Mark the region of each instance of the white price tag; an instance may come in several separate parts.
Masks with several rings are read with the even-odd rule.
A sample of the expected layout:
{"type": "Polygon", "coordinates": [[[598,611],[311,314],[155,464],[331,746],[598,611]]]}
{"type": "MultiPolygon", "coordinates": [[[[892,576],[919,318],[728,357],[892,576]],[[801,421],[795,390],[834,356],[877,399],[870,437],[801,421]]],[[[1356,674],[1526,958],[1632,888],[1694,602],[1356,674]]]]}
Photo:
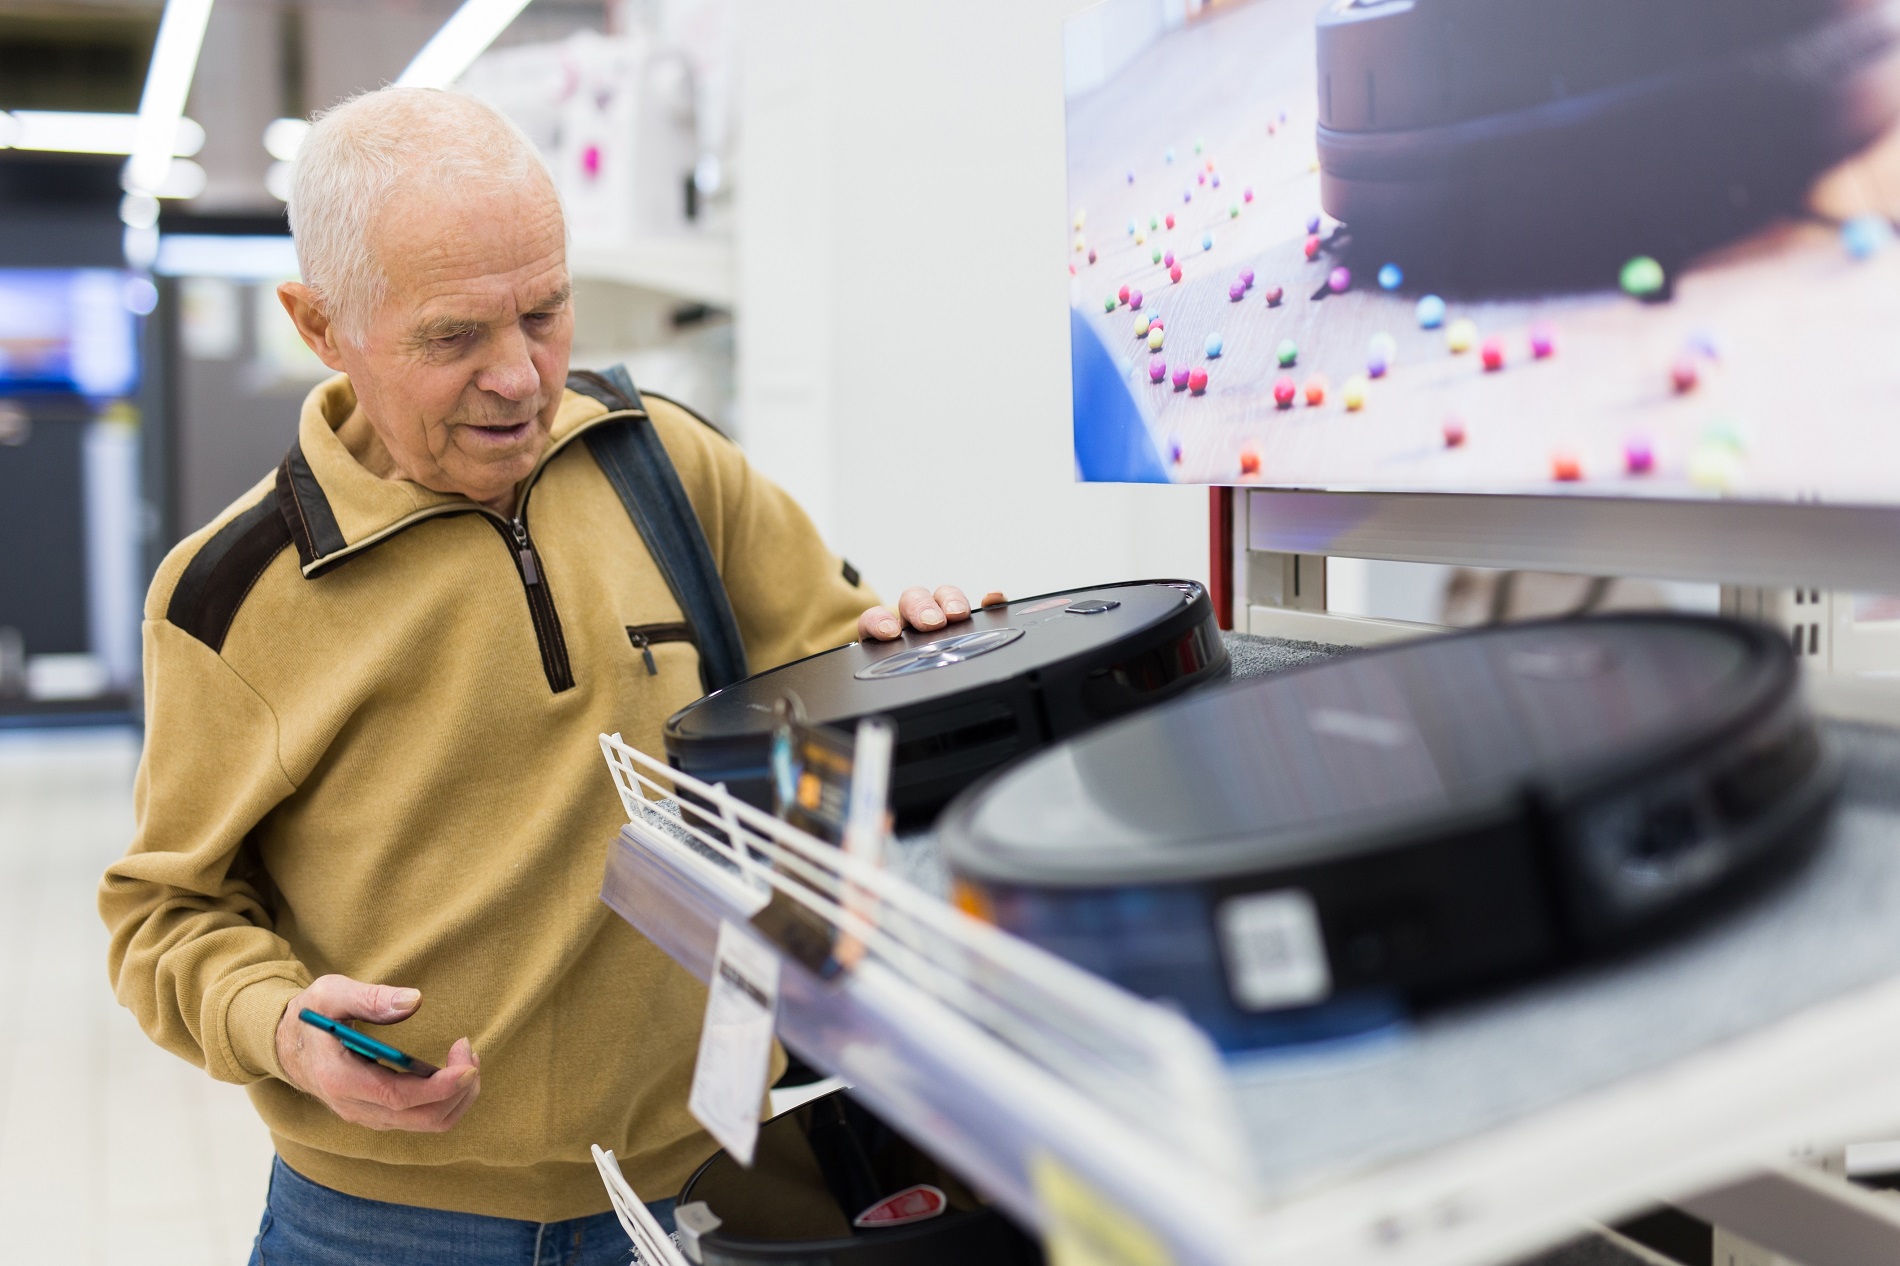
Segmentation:
{"type": "Polygon", "coordinates": [[[1216,920],[1234,1002],[1247,1011],[1263,1011],[1310,1004],[1324,1000],[1331,991],[1330,973],[1317,911],[1308,893],[1298,889],[1286,889],[1231,898],[1218,907],[1216,920]]]}
{"type": "Polygon", "coordinates": [[[844,851],[875,866],[882,865],[888,815],[888,790],[895,736],[893,725],[881,718],[868,718],[859,722],[856,730],[847,817],[843,839],[844,851]]]}
{"type": "Polygon", "coordinates": [[[780,961],[775,952],[744,929],[722,921],[719,929],[706,1013],[688,1105],[695,1118],[745,1167],[752,1163],[762,1108],[766,1095],[775,1020],[780,961]]]}

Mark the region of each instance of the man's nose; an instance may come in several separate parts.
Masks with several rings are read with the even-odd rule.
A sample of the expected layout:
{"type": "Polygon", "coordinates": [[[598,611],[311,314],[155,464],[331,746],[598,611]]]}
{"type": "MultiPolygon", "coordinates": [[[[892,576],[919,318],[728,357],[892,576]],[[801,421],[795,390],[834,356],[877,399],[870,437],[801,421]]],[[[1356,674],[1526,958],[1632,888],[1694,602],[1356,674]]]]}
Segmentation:
{"type": "Polygon", "coordinates": [[[477,388],[515,402],[528,400],[539,390],[539,376],[531,357],[528,342],[518,327],[509,327],[493,343],[494,355],[476,378],[477,388]]]}

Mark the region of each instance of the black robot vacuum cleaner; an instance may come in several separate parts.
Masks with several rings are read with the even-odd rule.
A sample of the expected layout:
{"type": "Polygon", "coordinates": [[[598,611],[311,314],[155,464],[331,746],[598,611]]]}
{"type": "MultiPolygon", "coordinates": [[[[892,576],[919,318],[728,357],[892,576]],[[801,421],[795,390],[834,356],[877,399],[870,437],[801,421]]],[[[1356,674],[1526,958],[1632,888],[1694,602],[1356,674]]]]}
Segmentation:
{"type": "Polygon", "coordinates": [[[798,700],[808,722],[851,731],[862,717],[884,715],[896,725],[890,788],[892,808],[901,825],[924,823],[960,789],[1008,761],[1226,674],[1230,667],[1210,599],[1200,583],[1148,580],[1072,590],[986,607],[936,633],[907,632],[896,642],[851,644],[778,667],[719,690],[674,714],[663,727],[666,754],[672,766],[712,784],[723,782],[736,797],[770,811],[772,806],[768,759],[776,702],[789,694],[798,700]]]}
{"type": "Polygon", "coordinates": [[[761,1126],[752,1167],[741,1167],[725,1150],[714,1155],[687,1182],[675,1202],[682,1251],[701,1266],[753,1266],[758,1263],[811,1266],[1041,1266],[1043,1257],[1035,1242],[989,1206],[955,1175],[904,1139],[842,1090],[777,1116],[761,1126]]]}
{"type": "Polygon", "coordinates": [[[1371,267],[1396,260],[1415,286],[1458,291],[1565,284],[1610,285],[1627,259],[1648,254],[1671,266],[1800,209],[1816,175],[1877,139],[1900,115],[1900,31],[1887,6],[1858,0],[1670,0],[1329,0],[1316,20],[1321,203],[1351,231],[1349,252],[1371,267]]]}
{"type": "Polygon", "coordinates": [[[1050,749],[972,788],[946,811],[939,828],[961,906],[1143,995],[1172,999],[1228,1049],[1337,1036],[1393,1019],[1420,1003],[1567,962],[1679,927],[1719,890],[1778,859],[1800,857],[1831,801],[1839,776],[1798,693],[1796,665],[1787,644],[1767,628],[1711,618],[1638,614],[1501,627],[1364,652],[1186,698],[1050,749]]]}

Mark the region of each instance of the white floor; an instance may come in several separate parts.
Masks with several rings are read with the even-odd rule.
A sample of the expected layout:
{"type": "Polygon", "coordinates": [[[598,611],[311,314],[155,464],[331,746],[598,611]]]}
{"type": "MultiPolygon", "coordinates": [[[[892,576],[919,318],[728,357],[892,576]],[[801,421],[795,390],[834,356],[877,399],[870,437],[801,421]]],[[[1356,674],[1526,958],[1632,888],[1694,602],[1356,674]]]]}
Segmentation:
{"type": "Polygon", "coordinates": [[[0,734],[0,1261],[210,1266],[246,1262],[265,1192],[272,1149],[244,1094],[152,1045],[113,997],[106,977],[106,934],[96,912],[95,892],[102,869],[123,851],[132,827],[131,791],[138,741],[129,732],[0,734]]]}

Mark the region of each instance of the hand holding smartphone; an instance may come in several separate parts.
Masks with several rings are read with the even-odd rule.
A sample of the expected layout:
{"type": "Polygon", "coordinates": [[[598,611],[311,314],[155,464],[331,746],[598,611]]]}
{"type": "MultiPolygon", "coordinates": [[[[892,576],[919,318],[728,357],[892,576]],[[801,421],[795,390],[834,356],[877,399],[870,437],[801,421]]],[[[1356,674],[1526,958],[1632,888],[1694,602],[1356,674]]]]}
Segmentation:
{"type": "Polygon", "coordinates": [[[291,998],[277,1022],[273,1040],[283,1081],[322,1104],[344,1122],[373,1129],[441,1133],[454,1128],[481,1092],[480,1062],[468,1037],[457,1038],[450,1046],[440,1069],[385,1042],[349,1027],[353,1022],[391,1026],[411,1019],[422,1005],[422,993],[416,988],[358,980],[335,973],[319,976],[291,998]],[[335,1042],[312,1035],[312,1028],[331,1035],[335,1042]]]}
{"type": "Polygon", "coordinates": [[[336,1036],[346,1051],[396,1072],[428,1078],[439,1071],[437,1067],[308,1008],[299,1010],[299,1018],[302,1022],[336,1036]]]}

